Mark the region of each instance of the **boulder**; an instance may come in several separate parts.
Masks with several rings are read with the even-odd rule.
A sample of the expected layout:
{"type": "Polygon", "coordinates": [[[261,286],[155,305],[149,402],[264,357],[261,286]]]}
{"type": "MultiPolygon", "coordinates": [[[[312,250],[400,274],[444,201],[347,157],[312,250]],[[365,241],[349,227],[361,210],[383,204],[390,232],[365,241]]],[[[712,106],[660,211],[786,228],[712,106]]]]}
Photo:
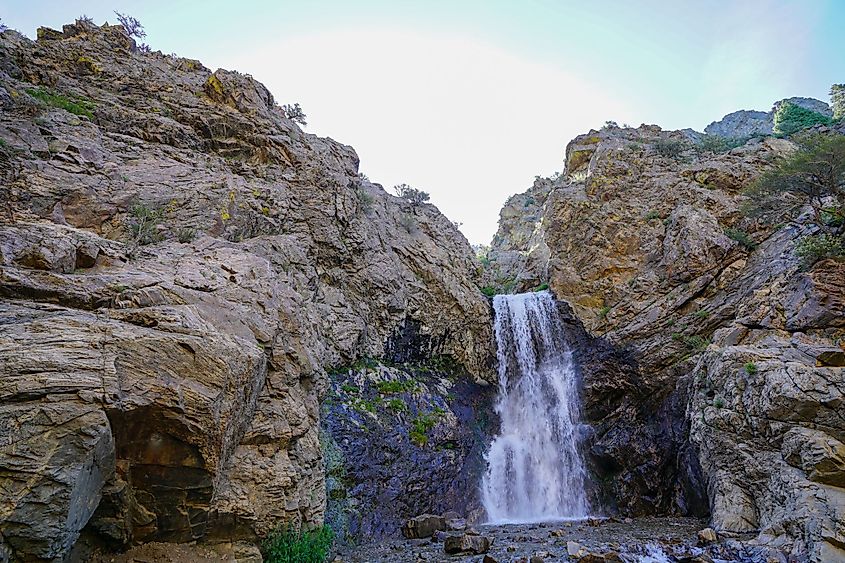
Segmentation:
{"type": "Polygon", "coordinates": [[[413,539],[431,537],[435,532],[446,530],[446,521],[442,516],[429,514],[423,514],[407,520],[403,525],[401,529],[404,538],[413,539]]]}
{"type": "Polygon", "coordinates": [[[489,550],[492,540],[488,537],[480,535],[462,534],[460,535],[452,535],[446,538],[444,542],[444,551],[448,554],[458,554],[462,553],[477,554],[481,554],[485,553],[489,550]]]}
{"type": "Polygon", "coordinates": [[[579,543],[571,540],[566,543],[567,554],[572,558],[580,558],[584,556],[589,552],[579,543]]]}
{"type": "Polygon", "coordinates": [[[702,545],[707,545],[716,542],[718,538],[717,533],[713,529],[708,527],[703,529],[699,531],[697,535],[699,544],[702,545]]]}

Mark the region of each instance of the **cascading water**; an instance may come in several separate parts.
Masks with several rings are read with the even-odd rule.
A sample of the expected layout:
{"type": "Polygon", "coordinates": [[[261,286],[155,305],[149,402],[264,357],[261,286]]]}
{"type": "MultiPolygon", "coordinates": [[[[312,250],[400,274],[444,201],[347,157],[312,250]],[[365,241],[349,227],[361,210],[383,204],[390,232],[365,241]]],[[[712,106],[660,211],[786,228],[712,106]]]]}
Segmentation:
{"type": "Polygon", "coordinates": [[[482,501],[489,520],[495,523],[533,522],[586,517],[589,511],[585,491],[585,469],[577,448],[578,396],[570,350],[564,340],[561,320],[551,293],[545,291],[514,295],[497,295],[494,300],[499,386],[496,408],[501,420],[500,434],[494,439],[486,458],[488,466],[482,482],[482,501]]]}

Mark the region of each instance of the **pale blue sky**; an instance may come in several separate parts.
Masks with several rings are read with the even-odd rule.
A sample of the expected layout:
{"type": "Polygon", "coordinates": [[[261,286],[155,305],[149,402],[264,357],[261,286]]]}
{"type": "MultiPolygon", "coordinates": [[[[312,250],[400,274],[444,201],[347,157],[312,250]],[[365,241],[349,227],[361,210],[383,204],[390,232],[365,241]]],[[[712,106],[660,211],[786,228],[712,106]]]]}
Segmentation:
{"type": "Polygon", "coordinates": [[[774,100],[797,95],[827,99],[829,85],[845,81],[845,1],[604,1],[388,1],[237,2],[0,0],[0,16],[5,24],[33,37],[39,24],[58,28],[82,14],[114,22],[112,10],[127,12],[143,22],[151,48],[199,59],[212,69],[223,67],[250,73],[269,86],[279,103],[300,102],[308,115],[310,132],[333,137],[358,149],[362,171],[387,187],[403,181],[430,192],[433,200],[449,218],[463,223],[463,231],[472,242],[488,242],[495,230],[498,210],[508,195],[527,189],[536,174],[546,175],[561,169],[565,145],[572,137],[609,119],[636,125],[653,122],[665,128],[701,128],[735,109],[769,109],[774,100]]]}

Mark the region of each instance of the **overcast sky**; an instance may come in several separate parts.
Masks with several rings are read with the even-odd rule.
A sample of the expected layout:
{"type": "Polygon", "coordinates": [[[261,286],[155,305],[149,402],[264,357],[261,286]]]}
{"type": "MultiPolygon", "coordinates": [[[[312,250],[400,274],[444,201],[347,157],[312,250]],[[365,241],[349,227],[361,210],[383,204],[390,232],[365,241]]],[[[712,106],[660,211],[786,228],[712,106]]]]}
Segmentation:
{"type": "Polygon", "coordinates": [[[307,130],[354,146],[361,159],[361,171],[386,187],[405,182],[431,193],[432,200],[450,219],[463,223],[462,229],[471,242],[490,242],[501,206],[509,195],[528,189],[535,175],[547,175],[562,169],[565,145],[572,137],[611,120],[627,124],[654,123],[673,129],[689,127],[698,129],[736,109],[769,109],[773,101],[792,96],[812,96],[827,101],[830,84],[845,82],[845,1],[702,0],[698,2],[666,1],[437,1],[343,1],[191,2],[174,0],[100,1],[0,0],[0,19],[32,38],[40,24],[58,28],[84,13],[99,23],[114,20],[112,9],[132,14],[144,23],[151,48],[199,59],[212,70],[219,67],[250,73],[269,87],[279,103],[299,102],[309,117],[307,130]]]}

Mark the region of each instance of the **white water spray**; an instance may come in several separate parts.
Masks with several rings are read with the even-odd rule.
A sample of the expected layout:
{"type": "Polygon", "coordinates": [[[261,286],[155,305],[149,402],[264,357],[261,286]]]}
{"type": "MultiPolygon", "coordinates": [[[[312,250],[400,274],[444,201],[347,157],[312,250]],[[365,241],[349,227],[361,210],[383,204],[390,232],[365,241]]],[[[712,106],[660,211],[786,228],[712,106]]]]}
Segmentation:
{"type": "Polygon", "coordinates": [[[482,501],[489,520],[495,523],[533,522],[587,517],[588,509],[584,485],[586,472],[577,448],[577,422],[579,414],[576,382],[569,349],[564,340],[561,321],[552,295],[545,291],[513,295],[497,295],[494,300],[499,386],[496,408],[501,420],[500,434],[494,439],[486,458],[488,467],[482,482],[482,501]]]}

